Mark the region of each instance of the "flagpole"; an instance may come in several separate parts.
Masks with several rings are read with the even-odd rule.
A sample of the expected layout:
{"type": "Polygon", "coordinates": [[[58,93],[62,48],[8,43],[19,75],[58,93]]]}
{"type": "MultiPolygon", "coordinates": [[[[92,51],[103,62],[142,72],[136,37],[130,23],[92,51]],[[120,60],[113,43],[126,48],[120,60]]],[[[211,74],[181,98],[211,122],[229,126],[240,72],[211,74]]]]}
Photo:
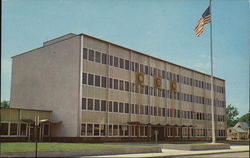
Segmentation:
{"type": "Polygon", "coordinates": [[[213,54],[212,47],[213,49],[212,45],[213,47],[212,42],[212,19],[213,21],[212,17],[212,13],[211,0],[209,0],[210,14],[211,18],[210,27],[210,44],[211,60],[211,107],[212,123],[212,143],[215,143],[215,130],[214,115],[214,96],[213,92],[214,94],[213,81],[213,54]]]}

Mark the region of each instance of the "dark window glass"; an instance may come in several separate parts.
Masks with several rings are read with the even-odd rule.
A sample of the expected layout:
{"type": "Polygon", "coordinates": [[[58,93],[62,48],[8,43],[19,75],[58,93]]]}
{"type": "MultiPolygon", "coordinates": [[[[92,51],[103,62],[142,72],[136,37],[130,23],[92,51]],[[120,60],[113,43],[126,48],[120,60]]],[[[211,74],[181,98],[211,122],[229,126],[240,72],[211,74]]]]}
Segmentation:
{"type": "Polygon", "coordinates": [[[157,73],[157,69],[155,67],[153,70],[153,75],[155,75],[156,77],[157,73]]]}
{"type": "Polygon", "coordinates": [[[125,81],[125,91],[129,91],[129,82],[127,81],[125,81]]]}
{"type": "Polygon", "coordinates": [[[120,85],[119,86],[120,90],[124,90],[124,81],[120,80],[120,85]]]}
{"type": "Polygon", "coordinates": [[[135,71],[138,72],[139,72],[139,64],[137,63],[135,63],[135,71]]]}
{"type": "Polygon", "coordinates": [[[162,114],[162,110],[159,106],[158,108],[158,116],[161,116],[162,114]]]}
{"type": "Polygon", "coordinates": [[[120,102],[119,105],[119,112],[122,113],[124,112],[124,104],[120,102]]]}
{"type": "Polygon", "coordinates": [[[90,61],[94,61],[94,51],[93,50],[89,50],[89,59],[90,61]]]}
{"type": "Polygon", "coordinates": [[[131,70],[134,71],[135,71],[134,62],[131,62],[131,70]]]}
{"type": "Polygon", "coordinates": [[[134,108],[135,108],[134,104],[131,104],[131,113],[134,114],[135,114],[135,112],[134,108]]]}
{"type": "Polygon", "coordinates": [[[103,53],[102,54],[102,64],[107,64],[107,55],[103,53]]]}
{"type": "Polygon", "coordinates": [[[166,115],[166,108],[162,108],[162,116],[165,117],[166,115]]]}
{"type": "Polygon", "coordinates": [[[162,92],[162,97],[166,98],[165,97],[165,89],[163,89],[162,92]]]}
{"type": "Polygon", "coordinates": [[[93,99],[88,99],[88,110],[93,110],[93,99]]]}
{"type": "Polygon", "coordinates": [[[95,108],[93,108],[97,111],[101,110],[100,109],[100,100],[95,99],[95,108]]]}
{"type": "Polygon", "coordinates": [[[113,108],[114,112],[118,112],[118,102],[113,102],[113,106],[114,110],[113,108]]]}
{"type": "Polygon", "coordinates": [[[140,72],[144,72],[144,65],[142,64],[140,64],[140,72]]]}
{"type": "Polygon", "coordinates": [[[135,104],[135,114],[139,114],[139,105],[137,104],[135,104]]]}
{"type": "Polygon", "coordinates": [[[149,67],[147,66],[145,66],[145,74],[149,74],[149,67]]]}
{"type": "Polygon", "coordinates": [[[140,105],[140,114],[144,114],[144,105],[140,105]]]}
{"type": "Polygon", "coordinates": [[[94,124],[94,136],[99,136],[99,124],[94,124]]]}
{"type": "Polygon", "coordinates": [[[129,113],[129,104],[127,103],[125,103],[125,113],[129,113]]]}
{"type": "Polygon", "coordinates": [[[111,78],[109,78],[109,88],[111,88],[112,90],[113,86],[113,79],[111,78]]]}
{"type": "Polygon", "coordinates": [[[100,85],[104,88],[106,88],[107,78],[106,77],[102,77],[102,85],[100,85]]]}
{"type": "Polygon", "coordinates": [[[114,89],[118,89],[118,80],[116,79],[114,79],[114,89]]]}
{"type": "Polygon", "coordinates": [[[109,65],[112,66],[113,66],[113,56],[109,56],[109,65]]]}
{"type": "Polygon", "coordinates": [[[149,93],[149,87],[147,86],[145,86],[145,94],[148,95],[149,93]]]}
{"type": "Polygon", "coordinates": [[[87,124],[87,134],[88,136],[92,136],[93,134],[93,124],[87,124]]]}
{"type": "Polygon", "coordinates": [[[114,57],[114,66],[117,67],[118,67],[118,57],[114,57]]]}
{"type": "Polygon", "coordinates": [[[162,70],[162,78],[165,79],[165,72],[166,71],[162,70]]]}
{"type": "Polygon", "coordinates": [[[112,101],[109,101],[109,112],[113,112],[113,111],[112,108],[113,110],[112,105],[112,101]]]}
{"type": "Polygon", "coordinates": [[[157,116],[157,107],[154,107],[154,116],[157,116]]]}
{"type": "Polygon", "coordinates": [[[81,74],[83,75],[82,78],[82,84],[87,84],[87,74],[85,73],[81,74]]]}
{"type": "Polygon", "coordinates": [[[149,115],[149,106],[145,106],[145,115],[149,115]]]}
{"type": "Polygon", "coordinates": [[[120,58],[120,68],[124,69],[124,59],[120,58]]]}
{"type": "Polygon", "coordinates": [[[128,70],[130,69],[129,64],[130,66],[129,61],[130,60],[125,60],[125,69],[128,70]]]}
{"type": "Polygon", "coordinates": [[[105,100],[101,100],[101,111],[106,111],[106,101],[105,100]]]}
{"type": "Polygon", "coordinates": [[[94,75],[92,74],[88,74],[88,85],[93,85],[94,83],[94,75]]]}
{"type": "Polygon", "coordinates": [[[161,70],[158,69],[158,77],[162,77],[160,76],[162,75],[161,70]]]}
{"type": "Polygon", "coordinates": [[[83,48],[83,59],[87,59],[87,48],[83,48]]]}
{"type": "Polygon", "coordinates": [[[100,63],[101,61],[101,53],[97,51],[95,53],[95,62],[100,63]]]}
{"type": "Polygon", "coordinates": [[[100,76],[96,75],[95,76],[95,86],[98,86],[99,88],[100,84],[100,76]]]}
{"type": "Polygon", "coordinates": [[[153,76],[153,69],[154,68],[150,67],[150,75],[153,76]]]}
{"type": "Polygon", "coordinates": [[[86,102],[86,98],[82,98],[82,110],[86,110],[86,106],[87,106],[86,102]]]}

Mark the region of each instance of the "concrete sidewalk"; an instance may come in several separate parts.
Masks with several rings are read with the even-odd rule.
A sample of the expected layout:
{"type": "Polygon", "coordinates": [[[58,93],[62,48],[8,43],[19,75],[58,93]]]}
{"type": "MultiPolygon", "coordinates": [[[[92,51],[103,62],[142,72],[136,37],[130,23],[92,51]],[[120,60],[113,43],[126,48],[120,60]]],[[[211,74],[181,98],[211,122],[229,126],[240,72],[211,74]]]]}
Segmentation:
{"type": "Polygon", "coordinates": [[[239,152],[243,152],[248,151],[249,153],[249,146],[245,145],[231,145],[231,149],[221,150],[212,150],[194,151],[180,150],[166,149],[162,149],[162,153],[154,153],[136,154],[132,154],[114,155],[96,156],[94,157],[164,157],[181,156],[199,155],[212,154],[222,153],[239,152]]]}

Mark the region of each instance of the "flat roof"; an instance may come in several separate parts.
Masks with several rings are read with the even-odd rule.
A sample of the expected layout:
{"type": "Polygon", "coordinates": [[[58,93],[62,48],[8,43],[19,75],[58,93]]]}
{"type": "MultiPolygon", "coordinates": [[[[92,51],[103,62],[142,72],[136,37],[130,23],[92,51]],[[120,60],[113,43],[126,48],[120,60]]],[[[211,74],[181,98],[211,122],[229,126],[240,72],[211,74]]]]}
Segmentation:
{"type": "Polygon", "coordinates": [[[11,109],[22,110],[26,110],[37,111],[48,112],[52,112],[52,110],[46,110],[32,109],[21,108],[17,108],[9,107],[11,108],[0,107],[0,109],[11,109]]]}
{"type": "MultiPolygon", "coordinates": [[[[86,34],[82,33],[79,34],[69,33],[51,40],[44,42],[45,43],[56,39],[56,40],[67,35],[74,35],[66,39],[64,39],[57,41],[54,43],[48,45],[44,45],[42,46],[28,51],[11,57],[11,58],[15,58],[14,57],[28,53],[34,50],[40,49],[44,47],[46,47],[53,44],[66,40],[74,37],[77,36],[83,35],[100,41],[111,44],[118,47],[129,50],[142,55],[153,58],[154,59],[159,60],[163,62],[165,62],[172,65],[183,68],[187,70],[193,71],[206,76],[211,77],[211,75],[205,73],[189,68],[173,63],[156,57],[151,56],[145,53],[140,52],[126,47],[113,43],[99,38],[86,34]]],[[[225,82],[225,80],[221,78],[214,76],[212,77],[225,82]]]]}

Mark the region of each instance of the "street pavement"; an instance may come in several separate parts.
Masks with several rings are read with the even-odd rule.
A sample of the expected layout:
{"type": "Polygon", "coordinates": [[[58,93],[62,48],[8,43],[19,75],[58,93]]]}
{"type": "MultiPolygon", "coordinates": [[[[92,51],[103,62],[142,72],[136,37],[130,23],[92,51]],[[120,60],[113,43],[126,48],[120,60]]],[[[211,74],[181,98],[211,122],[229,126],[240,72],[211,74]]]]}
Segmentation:
{"type": "Polygon", "coordinates": [[[228,153],[218,154],[202,155],[198,155],[194,156],[196,155],[188,156],[184,156],[170,157],[173,158],[211,158],[209,157],[214,158],[249,158],[249,152],[239,152],[235,153],[228,153]]]}
{"type": "Polygon", "coordinates": [[[94,156],[95,157],[138,157],[136,158],[143,157],[170,157],[187,156],[204,155],[217,154],[222,153],[226,153],[230,155],[229,153],[249,152],[249,146],[247,145],[231,145],[231,149],[217,150],[208,150],[196,151],[180,150],[166,149],[162,149],[162,153],[152,153],[134,154],[114,155],[110,155],[94,156]]]}

